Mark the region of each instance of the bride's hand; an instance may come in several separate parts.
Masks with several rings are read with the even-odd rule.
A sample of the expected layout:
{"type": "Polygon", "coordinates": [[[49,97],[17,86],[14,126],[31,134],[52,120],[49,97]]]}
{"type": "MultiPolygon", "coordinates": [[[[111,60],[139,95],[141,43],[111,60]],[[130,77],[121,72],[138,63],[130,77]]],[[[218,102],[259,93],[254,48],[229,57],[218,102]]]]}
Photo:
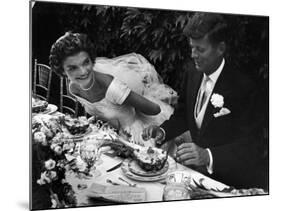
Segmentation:
{"type": "Polygon", "coordinates": [[[159,127],[154,125],[150,125],[152,126],[149,126],[143,130],[142,136],[143,140],[147,141],[148,140],[152,138],[155,138],[157,134],[157,132],[159,129],[159,127]]]}
{"type": "Polygon", "coordinates": [[[152,125],[148,127],[143,130],[142,137],[144,141],[148,141],[148,140],[152,141],[152,138],[155,143],[155,145],[158,146],[162,145],[162,141],[165,139],[165,135],[164,131],[160,127],[155,125],[152,125]]]}

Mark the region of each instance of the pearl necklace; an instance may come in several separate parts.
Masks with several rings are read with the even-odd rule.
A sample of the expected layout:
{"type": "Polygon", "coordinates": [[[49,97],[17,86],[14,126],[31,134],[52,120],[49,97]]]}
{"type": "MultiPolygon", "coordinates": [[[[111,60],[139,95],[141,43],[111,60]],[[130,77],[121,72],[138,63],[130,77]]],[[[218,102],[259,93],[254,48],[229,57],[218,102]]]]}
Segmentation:
{"type": "Polygon", "coordinates": [[[92,81],[93,81],[91,85],[89,85],[91,86],[85,89],[81,86],[80,86],[83,91],[89,91],[93,86],[95,82],[94,76],[93,78],[92,76],[92,81]]]}

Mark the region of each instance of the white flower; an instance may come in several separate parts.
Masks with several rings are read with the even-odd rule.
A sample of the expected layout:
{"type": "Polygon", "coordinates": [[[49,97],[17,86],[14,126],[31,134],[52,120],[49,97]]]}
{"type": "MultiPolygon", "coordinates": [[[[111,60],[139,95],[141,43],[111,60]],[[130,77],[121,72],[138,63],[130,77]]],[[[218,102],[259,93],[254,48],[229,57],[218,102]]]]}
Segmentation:
{"type": "Polygon", "coordinates": [[[59,200],[57,194],[54,193],[50,195],[51,200],[52,204],[51,208],[59,208],[60,207],[58,203],[59,203],[59,200]]]}
{"type": "Polygon", "coordinates": [[[65,134],[60,132],[56,133],[54,137],[52,139],[52,143],[61,143],[64,138],[65,138],[65,134]]]}
{"type": "Polygon", "coordinates": [[[221,95],[214,93],[211,98],[211,102],[215,108],[222,108],[224,104],[224,97],[221,95]]]}
{"type": "Polygon", "coordinates": [[[44,181],[40,179],[38,179],[37,182],[37,184],[42,185],[46,184],[45,181],[44,181]]]}
{"type": "Polygon", "coordinates": [[[57,208],[58,206],[57,201],[55,199],[51,199],[52,206],[50,207],[53,208],[57,208]]]}
{"type": "Polygon", "coordinates": [[[44,127],[41,127],[41,132],[43,132],[47,137],[51,138],[53,135],[52,131],[48,128],[46,126],[42,126],[44,127]]]}
{"type": "Polygon", "coordinates": [[[54,148],[54,152],[58,155],[61,155],[62,153],[62,147],[58,145],[54,148]]]}
{"type": "Polygon", "coordinates": [[[57,177],[57,173],[54,171],[49,171],[47,174],[48,178],[52,179],[50,180],[55,180],[57,177]]]}
{"type": "Polygon", "coordinates": [[[54,150],[56,146],[59,146],[55,143],[52,143],[50,146],[51,149],[54,150]]]}
{"type": "Polygon", "coordinates": [[[68,151],[72,152],[74,147],[75,147],[75,144],[70,142],[68,143],[64,143],[63,146],[63,151],[68,151]]]}
{"type": "Polygon", "coordinates": [[[54,160],[50,159],[47,161],[45,161],[45,168],[48,170],[50,170],[54,168],[56,164],[56,162],[54,160]]]}
{"type": "Polygon", "coordinates": [[[63,150],[62,151],[62,147],[60,145],[53,143],[52,143],[50,147],[57,155],[61,155],[63,150]]]}
{"type": "Polygon", "coordinates": [[[34,135],[34,141],[38,143],[40,143],[45,146],[47,145],[46,135],[42,132],[35,132],[34,135]]]}
{"type": "Polygon", "coordinates": [[[39,185],[43,185],[47,183],[51,183],[51,180],[48,176],[46,171],[42,173],[41,174],[40,180],[39,178],[37,181],[37,182],[39,185]]]}
{"type": "Polygon", "coordinates": [[[49,183],[53,182],[52,181],[57,179],[57,173],[54,171],[46,171],[42,173],[41,174],[40,180],[39,178],[37,181],[37,182],[39,185],[43,185],[49,183]]]}
{"type": "Polygon", "coordinates": [[[49,119],[47,126],[48,124],[48,128],[50,128],[52,132],[55,132],[60,129],[60,127],[56,119],[52,117],[51,119],[50,117],[50,121],[49,119]]]}
{"type": "Polygon", "coordinates": [[[61,160],[57,162],[56,166],[62,168],[66,167],[65,166],[65,161],[63,160],[61,160]]]}

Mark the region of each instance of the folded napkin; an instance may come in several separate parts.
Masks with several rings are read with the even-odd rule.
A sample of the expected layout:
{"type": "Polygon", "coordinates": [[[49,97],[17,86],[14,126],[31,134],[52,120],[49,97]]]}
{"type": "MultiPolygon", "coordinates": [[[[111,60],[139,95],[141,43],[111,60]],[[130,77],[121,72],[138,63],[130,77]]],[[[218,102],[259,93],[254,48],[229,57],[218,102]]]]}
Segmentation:
{"type": "Polygon", "coordinates": [[[112,201],[119,202],[132,203],[145,202],[146,200],[146,191],[144,188],[132,187],[127,186],[123,185],[110,186],[93,183],[89,189],[87,191],[86,195],[91,198],[101,198],[112,201]]]}

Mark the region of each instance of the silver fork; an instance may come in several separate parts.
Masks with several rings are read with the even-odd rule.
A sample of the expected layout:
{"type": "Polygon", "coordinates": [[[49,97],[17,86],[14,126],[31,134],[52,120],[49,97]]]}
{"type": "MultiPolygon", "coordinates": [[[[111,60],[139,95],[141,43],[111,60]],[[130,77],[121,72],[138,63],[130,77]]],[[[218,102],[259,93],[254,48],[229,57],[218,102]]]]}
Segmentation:
{"type": "Polygon", "coordinates": [[[136,187],[137,184],[134,184],[127,181],[120,177],[118,177],[118,179],[124,182],[130,186],[132,187],[136,187]]]}
{"type": "Polygon", "coordinates": [[[114,185],[121,185],[121,184],[111,181],[113,180],[107,179],[106,182],[111,184],[114,185]]]}

